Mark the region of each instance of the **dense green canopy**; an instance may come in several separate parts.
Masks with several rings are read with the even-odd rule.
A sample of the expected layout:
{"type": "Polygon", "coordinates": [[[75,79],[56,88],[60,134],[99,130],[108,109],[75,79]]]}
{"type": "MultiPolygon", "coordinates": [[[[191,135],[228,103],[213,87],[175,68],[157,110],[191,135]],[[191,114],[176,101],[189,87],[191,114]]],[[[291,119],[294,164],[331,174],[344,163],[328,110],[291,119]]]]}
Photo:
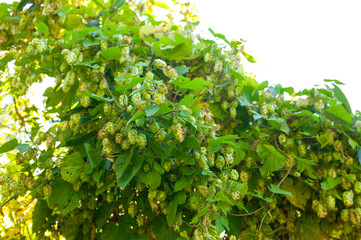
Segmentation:
{"type": "Polygon", "coordinates": [[[3,104],[0,117],[2,124],[0,140],[1,167],[0,171],[1,239],[152,239],[331,239],[357,239],[361,234],[361,169],[358,158],[361,124],[359,112],[353,114],[337,80],[325,80],[325,86],[295,92],[292,87],[268,86],[267,82],[259,83],[243,71],[241,61],[255,62],[254,58],[244,51],[243,41],[229,41],[223,35],[212,31],[214,39],[205,39],[192,33],[198,23],[190,5],[173,2],[173,11],[164,22],[154,17],[153,9],[162,8],[169,12],[167,4],[153,0],[148,1],[100,0],[87,1],[39,0],[23,0],[12,4],[0,3],[0,51],[1,88],[0,99],[3,104]],[[44,111],[29,104],[28,88],[36,82],[48,83],[55,79],[55,84],[44,91],[44,111]],[[173,22],[174,13],[184,17],[181,22],[173,22]]]}

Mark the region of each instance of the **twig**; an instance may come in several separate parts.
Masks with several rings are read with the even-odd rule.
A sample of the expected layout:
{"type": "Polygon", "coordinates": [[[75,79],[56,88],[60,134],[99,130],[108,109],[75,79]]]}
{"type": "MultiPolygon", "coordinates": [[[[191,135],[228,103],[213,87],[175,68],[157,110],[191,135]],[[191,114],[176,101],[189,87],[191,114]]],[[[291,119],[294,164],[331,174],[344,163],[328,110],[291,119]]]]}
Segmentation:
{"type": "Polygon", "coordinates": [[[159,117],[167,115],[171,113],[175,113],[179,111],[173,110],[162,114],[160,114],[153,117],[159,117]]]}
{"type": "Polygon", "coordinates": [[[17,105],[16,98],[14,97],[13,96],[14,100],[14,105],[15,111],[19,118],[21,122],[21,126],[25,127],[25,121],[23,117],[23,115],[22,117],[18,110],[17,105]]]}
{"type": "Polygon", "coordinates": [[[107,89],[112,97],[119,108],[123,110],[124,113],[125,109],[126,108],[121,107],[120,105],[112,93],[108,85],[107,81],[103,75],[102,73],[101,75],[106,84],[107,89]]]}
{"type": "Polygon", "coordinates": [[[280,227],[273,231],[269,233],[263,235],[267,236],[270,235],[271,235],[281,230],[286,229],[288,228],[284,227],[280,226],[280,227]]]}
{"type": "MultiPolygon", "coordinates": [[[[286,174],[277,185],[277,187],[281,187],[280,186],[285,180],[287,178],[291,171],[293,162],[292,163],[292,158],[287,155],[286,155],[287,157],[290,161],[290,165],[288,169],[286,174]]],[[[248,216],[256,213],[262,210],[265,206],[269,204],[269,202],[266,202],[265,205],[264,205],[256,210],[250,213],[244,214],[236,214],[228,213],[229,215],[242,217],[243,216],[248,216]]],[[[272,193],[270,197],[271,198],[273,197],[275,193],[272,193]]]]}
{"type": "Polygon", "coordinates": [[[261,232],[262,226],[265,219],[267,215],[271,210],[270,208],[264,215],[261,221],[260,226],[258,232],[259,234],[261,232]]]}

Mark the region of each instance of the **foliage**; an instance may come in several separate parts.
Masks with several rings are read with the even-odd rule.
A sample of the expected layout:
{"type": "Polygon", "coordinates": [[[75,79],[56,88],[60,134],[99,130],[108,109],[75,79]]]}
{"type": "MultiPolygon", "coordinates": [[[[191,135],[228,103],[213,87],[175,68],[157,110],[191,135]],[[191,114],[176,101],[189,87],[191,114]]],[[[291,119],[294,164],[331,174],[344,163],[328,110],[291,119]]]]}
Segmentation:
{"type": "Polygon", "coordinates": [[[179,24],[172,21],[157,21],[152,13],[154,7],[169,8],[163,3],[156,1],[134,3],[120,0],[92,1],[85,7],[81,1],[22,1],[18,3],[0,5],[1,23],[0,38],[2,82],[1,100],[5,102],[7,96],[13,96],[14,103],[8,103],[1,113],[4,124],[10,129],[7,134],[2,133],[0,152],[9,159],[2,166],[0,174],[2,215],[2,239],[23,238],[81,239],[221,239],[222,233],[226,239],[329,239],[357,239],[361,232],[361,168],[357,160],[361,128],[360,113],[353,114],[338,80],[327,80],[324,87],[308,89],[295,93],[291,87],[269,86],[267,82],[259,83],[243,72],[240,59],[256,62],[254,58],[243,50],[243,41],[228,41],[223,35],[210,30],[217,41],[194,36],[193,31],[198,22],[187,4],[179,4],[184,20],[179,24]],[[25,94],[33,83],[50,80],[55,77],[55,85],[43,92],[46,99],[43,112],[29,104],[25,94]],[[15,73],[11,72],[10,63],[15,64],[15,73]]]}

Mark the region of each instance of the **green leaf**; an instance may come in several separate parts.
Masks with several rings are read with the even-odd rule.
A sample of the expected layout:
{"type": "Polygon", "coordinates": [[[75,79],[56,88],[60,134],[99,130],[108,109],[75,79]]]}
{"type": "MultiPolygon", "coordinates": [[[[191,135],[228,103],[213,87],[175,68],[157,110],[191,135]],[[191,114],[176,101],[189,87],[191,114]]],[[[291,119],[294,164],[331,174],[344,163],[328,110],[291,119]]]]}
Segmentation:
{"type": "Polygon", "coordinates": [[[178,204],[178,199],[176,198],[174,198],[170,203],[167,209],[167,217],[168,225],[171,226],[174,221],[176,215],[178,204]]]}
{"type": "Polygon", "coordinates": [[[145,111],[146,116],[148,117],[153,115],[160,109],[160,105],[154,106],[150,105],[144,109],[145,111]]]}
{"type": "Polygon", "coordinates": [[[351,124],[352,122],[352,118],[351,114],[347,111],[343,105],[340,104],[333,106],[325,110],[325,113],[329,113],[324,115],[334,121],[336,121],[342,124],[346,123],[347,124],[351,124]],[[332,116],[334,117],[336,118],[332,118],[332,116]],[[342,121],[339,121],[340,120],[342,121]]]}
{"type": "Polygon", "coordinates": [[[32,223],[33,223],[32,227],[32,231],[34,232],[38,232],[42,229],[42,225],[47,225],[50,223],[51,225],[52,211],[48,206],[47,202],[45,200],[37,199],[35,207],[33,212],[32,213],[32,223]],[[49,218],[50,216],[50,220],[49,218]]]}
{"type": "Polygon", "coordinates": [[[221,108],[221,104],[214,102],[209,105],[209,109],[212,113],[212,114],[215,118],[222,119],[228,116],[227,112],[226,112],[221,108]]]}
{"type": "Polygon", "coordinates": [[[74,210],[75,208],[79,207],[80,195],[73,189],[73,185],[64,181],[60,179],[56,179],[51,182],[52,193],[48,200],[49,207],[58,211],[62,214],[65,215],[70,211],[74,210]]]}
{"type": "MultiPolygon", "coordinates": [[[[116,91],[120,92],[130,89],[140,83],[144,81],[144,78],[136,77],[134,78],[132,78],[127,84],[121,85],[116,88],[116,91]]],[[[121,80],[121,78],[115,78],[116,82],[117,81],[121,80]]]]}
{"type": "Polygon", "coordinates": [[[128,166],[131,162],[131,160],[133,156],[134,151],[134,147],[132,147],[130,151],[131,152],[127,152],[118,157],[115,161],[114,167],[115,169],[117,179],[119,179],[122,177],[128,166]]]}
{"type": "Polygon", "coordinates": [[[322,136],[317,135],[316,137],[317,141],[321,144],[321,148],[322,148],[329,144],[329,142],[331,138],[331,136],[329,132],[327,132],[321,135],[322,136]]]}
{"type": "Polygon", "coordinates": [[[226,228],[228,232],[230,230],[228,222],[228,219],[224,216],[220,216],[220,217],[216,219],[216,228],[217,234],[221,234],[226,228]]]}
{"type": "Polygon", "coordinates": [[[156,6],[161,7],[159,8],[169,9],[169,6],[165,3],[161,1],[154,0],[150,0],[152,1],[150,2],[156,6]]]}
{"type": "Polygon", "coordinates": [[[290,132],[290,128],[288,127],[287,122],[284,118],[270,118],[269,117],[268,122],[271,126],[277,130],[279,130],[287,134],[290,132]]]}
{"type": "Polygon", "coordinates": [[[106,102],[111,102],[115,100],[111,98],[107,98],[101,97],[93,93],[89,92],[85,92],[80,95],[81,96],[87,96],[94,99],[106,102]]]}
{"type": "Polygon", "coordinates": [[[339,85],[345,85],[345,84],[338,80],[334,79],[335,80],[329,79],[324,79],[325,82],[333,82],[339,85]]]}
{"type": "Polygon", "coordinates": [[[86,61],[88,62],[79,62],[72,65],[77,66],[84,66],[89,67],[94,69],[98,69],[100,66],[94,62],[86,61]]]}
{"type": "Polygon", "coordinates": [[[342,91],[337,85],[333,84],[332,84],[334,87],[333,92],[334,90],[335,97],[342,103],[344,107],[348,112],[349,114],[353,114],[352,113],[351,107],[346,97],[342,91]]]}
{"type": "Polygon", "coordinates": [[[19,150],[20,154],[22,154],[28,151],[31,147],[29,145],[25,144],[20,144],[15,147],[19,150]]]}
{"type": "Polygon", "coordinates": [[[210,146],[213,147],[223,143],[229,144],[229,140],[233,140],[237,138],[239,136],[235,135],[224,135],[226,136],[212,138],[209,142],[210,146]]]}
{"type": "Polygon", "coordinates": [[[165,59],[179,61],[189,58],[189,57],[192,53],[192,41],[188,39],[177,33],[176,33],[172,39],[167,36],[168,37],[163,37],[159,38],[160,41],[155,42],[153,46],[156,56],[165,59]]]}
{"type": "Polygon", "coordinates": [[[283,182],[282,187],[284,190],[292,193],[292,196],[286,195],[286,197],[294,206],[304,210],[308,200],[311,198],[311,190],[306,184],[301,181],[296,181],[298,182],[294,183],[293,179],[289,177],[283,182]]]}
{"type": "MultiPolygon", "coordinates": [[[[103,226],[101,237],[102,240],[117,240],[121,239],[120,236],[124,230],[123,228],[116,223],[114,222],[109,222],[103,226]]],[[[129,235],[128,237],[130,237],[129,235]]]]}
{"type": "Polygon", "coordinates": [[[116,60],[120,59],[122,55],[121,56],[121,51],[118,45],[114,47],[110,47],[102,51],[100,54],[105,60],[116,60]]]}
{"type": "Polygon", "coordinates": [[[249,54],[245,52],[242,52],[242,53],[248,61],[252,63],[256,62],[255,58],[249,54]]]}
{"type": "Polygon", "coordinates": [[[100,156],[99,151],[94,148],[94,147],[87,143],[84,144],[87,156],[88,162],[90,163],[91,169],[92,170],[97,168],[103,160],[104,159],[100,156]]]}
{"type": "Polygon", "coordinates": [[[189,71],[190,69],[190,67],[176,67],[174,68],[177,72],[179,77],[180,76],[183,75],[189,71]]]}
{"type": "Polygon", "coordinates": [[[9,55],[8,55],[4,56],[4,57],[0,59],[0,70],[3,70],[4,68],[8,63],[9,62],[13,60],[14,58],[11,56],[9,55]]]}
{"type": "Polygon", "coordinates": [[[143,118],[146,114],[146,112],[144,111],[137,111],[131,118],[127,123],[127,126],[133,121],[143,118]]]}
{"type": "Polygon", "coordinates": [[[339,184],[341,183],[341,178],[337,177],[338,178],[327,177],[327,180],[321,183],[321,188],[324,190],[329,190],[334,188],[339,184]]]}
{"type": "Polygon", "coordinates": [[[271,187],[268,187],[271,192],[278,194],[282,194],[287,195],[293,197],[292,193],[289,192],[281,189],[276,186],[272,184],[271,183],[271,187]]]}
{"type": "Polygon", "coordinates": [[[195,102],[194,97],[196,96],[193,94],[187,94],[178,104],[178,106],[182,106],[183,105],[187,107],[188,108],[194,104],[195,102]]]}
{"type": "Polygon", "coordinates": [[[180,180],[176,182],[174,189],[174,192],[180,191],[184,189],[185,189],[191,185],[192,181],[192,179],[191,178],[187,176],[183,176],[180,180]]]}
{"type": "Polygon", "coordinates": [[[231,44],[230,43],[223,34],[217,33],[216,33],[210,28],[207,29],[211,32],[214,37],[224,40],[227,44],[231,44]]]}
{"type": "Polygon", "coordinates": [[[260,169],[261,174],[263,175],[268,172],[277,171],[281,169],[285,163],[286,159],[286,157],[277,150],[271,145],[267,144],[258,144],[257,148],[257,152],[260,157],[265,160],[265,163],[260,169]]]}
{"type": "Polygon", "coordinates": [[[167,221],[164,216],[159,215],[159,216],[156,217],[151,221],[156,224],[152,224],[151,226],[153,231],[155,235],[155,238],[153,239],[164,240],[171,240],[176,239],[179,237],[179,233],[174,231],[173,228],[168,226],[167,221]]]}
{"type": "Polygon", "coordinates": [[[134,148],[132,148],[130,152],[131,153],[128,153],[124,154],[116,159],[115,166],[115,171],[117,180],[117,184],[118,186],[123,188],[123,190],[138,172],[140,169],[144,160],[144,159],[138,152],[134,153],[134,148]]]}
{"type": "Polygon", "coordinates": [[[311,160],[300,158],[296,157],[297,161],[297,170],[302,173],[302,172],[306,171],[307,174],[310,178],[317,179],[317,176],[314,168],[312,167],[314,166],[318,165],[317,164],[311,160]]]}
{"type": "Polygon", "coordinates": [[[97,229],[100,229],[107,221],[110,217],[112,213],[114,205],[106,202],[104,202],[103,205],[99,206],[97,210],[94,215],[95,223],[97,229]]]}
{"type": "Polygon", "coordinates": [[[79,152],[76,152],[69,155],[68,156],[64,163],[64,164],[61,169],[61,173],[62,177],[64,180],[73,184],[76,184],[79,179],[84,166],[84,161],[79,152]]]}
{"type": "Polygon", "coordinates": [[[43,22],[39,20],[36,24],[35,22],[36,27],[38,31],[45,34],[49,34],[49,29],[47,25],[43,22]]]}
{"type": "Polygon", "coordinates": [[[174,80],[170,82],[182,89],[189,89],[195,91],[197,91],[206,90],[205,86],[212,86],[212,83],[206,81],[201,78],[196,78],[192,80],[189,79],[182,76],[181,76],[174,80]]]}
{"type": "Polygon", "coordinates": [[[320,226],[321,226],[317,220],[316,221],[309,215],[303,214],[297,222],[296,231],[299,236],[299,240],[314,240],[325,239],[329,239],[329,236],[323,234],[320,228],[320,226]]]}
{"type": "Polygon", "coordinates": [[[3,144],[0,148],[0,154],[13,150],[19,143],[18,143],[17,139],[14,138],[10,140],[3,144]]]}
{"type": "Polygon", "coordinates": [[[153,169],[151,171],[146,174],[147,180],[148,181],[144,182],[150,186],[150,189],[155,189],[159,187],[161,183],[162,178],[160,173],[157,171],[153,169]]]}

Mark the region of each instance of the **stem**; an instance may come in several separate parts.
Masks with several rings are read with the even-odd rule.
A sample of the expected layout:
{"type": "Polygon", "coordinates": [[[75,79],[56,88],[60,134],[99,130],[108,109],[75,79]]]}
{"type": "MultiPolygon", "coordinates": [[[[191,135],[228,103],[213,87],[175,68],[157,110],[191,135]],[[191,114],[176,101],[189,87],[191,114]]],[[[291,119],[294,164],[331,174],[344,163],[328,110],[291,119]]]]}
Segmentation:
{"type": "Polygon", "coordinates": [[[106,84],[107,89],[110,94],[119,108],[123,110],[124,113],[125,109],[122,107],[120,105],[112,93],[108,85],[107,81],[103,75],[102,73],[101,75],[106,84]]]}
{"type": "Polygon", "coordinates": [[[20,116],[22,115],[20,114],[18,109],[17,106],[16,98],[14,96],[14,107],[15,111],[19,118],[21,122],[21,126],[25,128],[25,121],[23,117],[24,116],[20,116]]]}
{"type": "MultiPolygon", "coordinates": [[[[286,155],[287,157],[290,161],[290,165],[288,169],[286,174],[277,185],[277,187],[281,187],[280,186],[285,180],[289,175],[291,171],[293,162],[292,163],[292,158],[288,155],[286,155]]],[[[256,210],[250,213],[244,214],[236,214],[228,213],[229,215],[242,217],[243,216],[247,216],[252,215],[262,210],[265,206],[269,204],[269,202],[266,202],[265,205],[264,205],[256,210]]],[[[272,193],[270,197],[270,198],[274,198],[273,197],[275,193],[272,193]]]]}

